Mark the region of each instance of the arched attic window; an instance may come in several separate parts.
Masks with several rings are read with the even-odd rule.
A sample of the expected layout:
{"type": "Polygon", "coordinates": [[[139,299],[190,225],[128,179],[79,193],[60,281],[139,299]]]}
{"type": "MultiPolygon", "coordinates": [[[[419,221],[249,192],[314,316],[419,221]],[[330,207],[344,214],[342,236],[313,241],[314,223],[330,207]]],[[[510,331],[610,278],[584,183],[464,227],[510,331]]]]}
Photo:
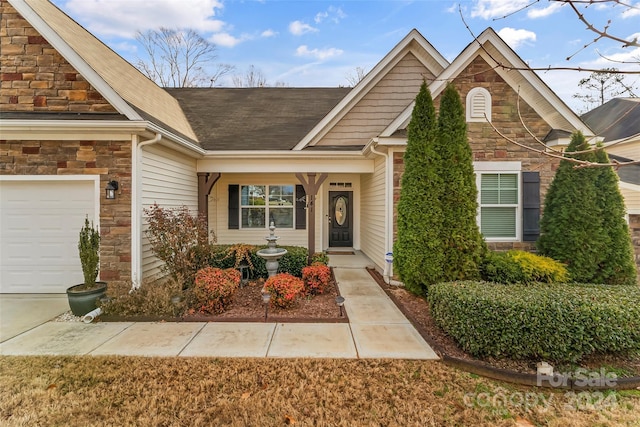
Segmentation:
{"type": "Polygon", "coordinates": [[[491,95],[487,89],[481,87],[477,87],[470,90],[466,98],[466,122],[480,122],[491,121],[491,95]]]}

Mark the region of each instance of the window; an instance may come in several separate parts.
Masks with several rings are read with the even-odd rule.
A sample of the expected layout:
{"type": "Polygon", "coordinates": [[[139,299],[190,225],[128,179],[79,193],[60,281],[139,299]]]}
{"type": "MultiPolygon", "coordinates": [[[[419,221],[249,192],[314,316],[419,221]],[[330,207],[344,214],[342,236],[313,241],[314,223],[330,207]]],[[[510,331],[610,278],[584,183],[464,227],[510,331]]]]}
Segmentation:
{"type": "Polygon", "coordinates": [[[277,228],[293,228],[294,224],[294,185],[242,185],[240,201],[241,228],[267,228],[272,221],[277,228]]]}
{"type": "Polygon", "coordinates": [[[488,90],[480,87],[477,87],[470,90],[466,98],[466,122],[482,122],[491,121],[491,96],[488,90]]]}
{"type": "Polygon", "coordinates": [[[518,238],[519,220],[519,190],[518,186],[519,178],[519,173],[482,173],[479,175],[480,203],[479,222],[481,231],[485,238],[496,240],[512,240],[518,238]]]}

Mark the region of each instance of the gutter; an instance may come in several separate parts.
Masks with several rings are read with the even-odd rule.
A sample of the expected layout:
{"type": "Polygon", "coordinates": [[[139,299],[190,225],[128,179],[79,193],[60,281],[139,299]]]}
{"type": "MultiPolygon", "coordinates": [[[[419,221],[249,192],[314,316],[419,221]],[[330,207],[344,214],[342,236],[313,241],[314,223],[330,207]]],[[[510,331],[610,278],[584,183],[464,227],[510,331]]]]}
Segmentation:
{"type": "Polygon", "coordinates": [[[141,232],[142,228],[141,224],[142,222],[141,171],[142,147],[158,143],[162,138],[161,133],[156,133],[154,138],[142,141],[137,141],[137,135],[132,142],[132,160],[131,215],[131,271],[132,289],[136,289],[140,287],[142,276],[142,271],[141,267],[142,261],[142,239],[141,232]]]}
{"type": "Polygon", "coordinates": [[[379,139],[375,136],[370,142],[365,149],[368,147],[371,152],[376,155],[383,156],[385,160],[385,212],[385,250],[384,279],[385,283],[390,284],[393,273],[393,264],[386,261],[386,254],[393,251],[392,245],[393,239],[392,235],[393,231],[392,227],[393,209],[393,190],[392,186],[393,162],[391,156],[387,153],[382,152],[375,150],[379,143],[379,139]]]}

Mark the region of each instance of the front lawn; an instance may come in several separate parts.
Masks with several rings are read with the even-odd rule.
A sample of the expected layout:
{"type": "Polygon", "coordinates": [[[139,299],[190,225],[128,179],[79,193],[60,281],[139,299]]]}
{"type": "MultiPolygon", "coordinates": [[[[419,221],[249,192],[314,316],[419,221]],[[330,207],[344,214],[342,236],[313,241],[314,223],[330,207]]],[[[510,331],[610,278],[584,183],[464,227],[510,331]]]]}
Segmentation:
{"type": "Polygon", "coordinates": [[[366,426],[371,425],[418,426],[506,426],[555,425],[559,426],[636,425],[640,411],[640,391],[585,395],[514,386],[478,377],[433,361],[365,360],[314,360],[107,357],[5,357],[0,357],[0,424],[4,426],[113,426],[153,425],[158,426],[275,426],[288,425],[366,426]]]}

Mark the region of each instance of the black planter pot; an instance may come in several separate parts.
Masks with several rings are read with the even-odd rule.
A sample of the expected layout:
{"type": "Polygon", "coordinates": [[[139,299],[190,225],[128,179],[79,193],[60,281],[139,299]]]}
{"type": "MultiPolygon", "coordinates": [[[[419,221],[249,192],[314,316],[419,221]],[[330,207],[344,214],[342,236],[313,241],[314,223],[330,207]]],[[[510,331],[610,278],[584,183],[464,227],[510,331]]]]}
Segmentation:
{"type": "Polygon", "coordinates": [[[105,282],[96,282],[95,287],[87,290],[77,289],[83,287],[83,284],[73,286],[67,289],[68,302],[72,312],[75,316],[82,316],[97,308],[96,304],[99,299],[106,295],[107,283],[105,282]]]}

